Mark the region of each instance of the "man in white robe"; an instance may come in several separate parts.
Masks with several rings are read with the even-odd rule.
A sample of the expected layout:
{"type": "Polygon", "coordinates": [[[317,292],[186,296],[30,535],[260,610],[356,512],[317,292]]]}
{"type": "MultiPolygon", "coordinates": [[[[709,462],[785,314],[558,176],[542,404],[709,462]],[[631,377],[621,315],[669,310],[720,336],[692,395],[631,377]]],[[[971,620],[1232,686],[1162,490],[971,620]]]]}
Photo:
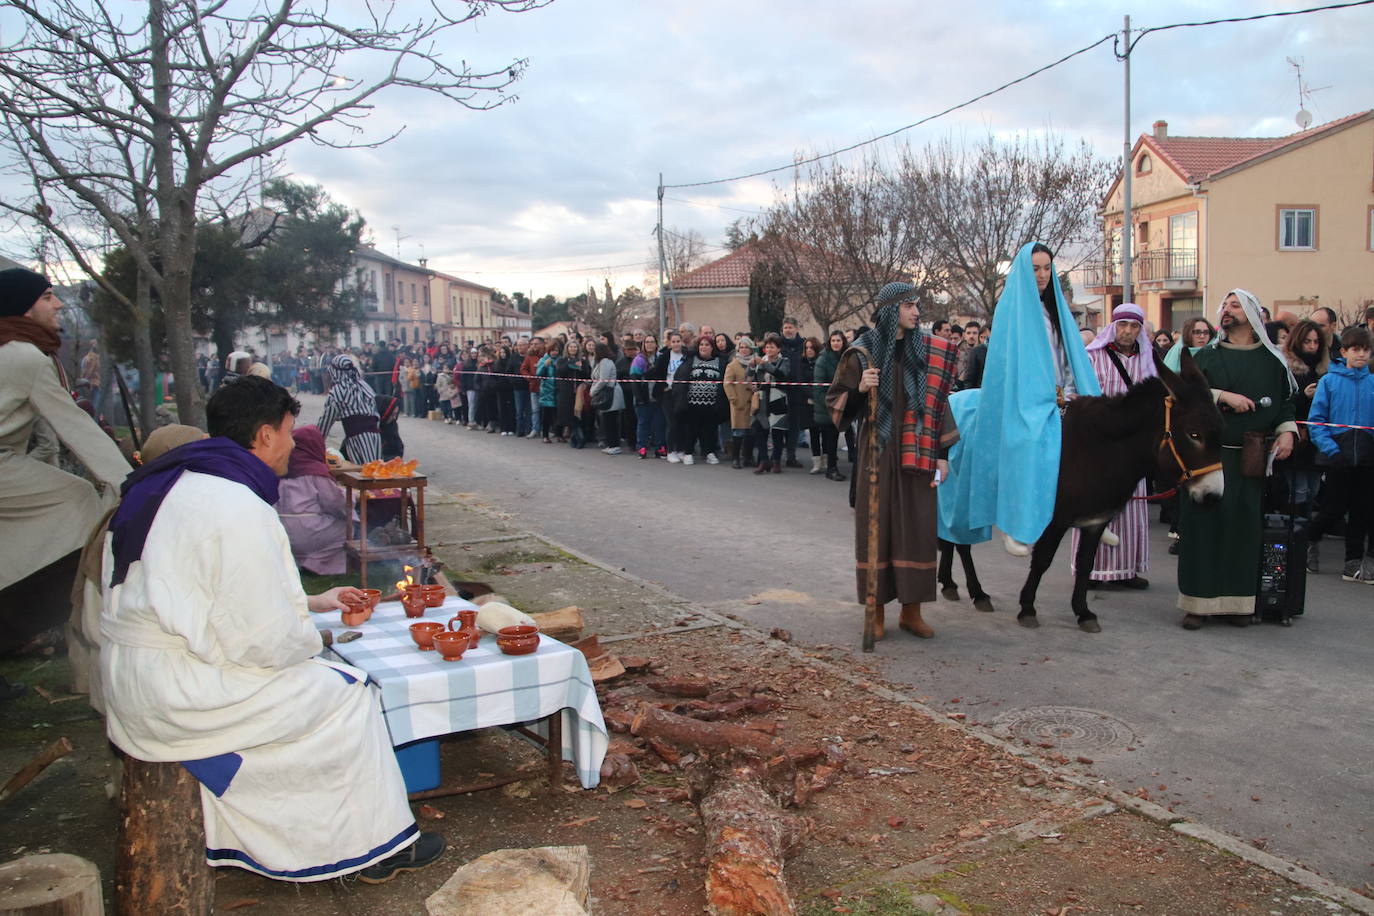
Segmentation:
{"type": "MultiPolygon", "coordinates": [[[[1157,374],[1150,342],[1141,339],[1144,317],[1143,310],[1131,303],[1124,303],[1113,310],[1113,322],[1105,327],[1087,347],[1089,359],[1104,396],[1123,395],[1130,386],[1157,374]]],[[[1097,549],[1090,581],[1097,587],[1109,583],[1118,587],[1145,589],[1149,584],[1142,574],[1148,571],[1149,544],[1146,482],[1142,478],[1121,513],[1111,520],[1107,530],[1115,535],[1116,543],[1105,537],[1097,549]]],[[[1077,574],[1076,559],[1081,533],[1076,527],[1072,532],[1070,556],[1072,573],[1077,574]]]]}
{"type": "Polygon", "coordinates": [[[201,783],[208,859],[212,865],[233,865],[287,881],[317,881],[359,871],[361,880],[377,883],[437,860],[444,848],[442,836],[418,832],[382,714],[362,670],[320,659],[321,638],[308,613],[334,607],[354,589],[342,586],[315,597],[304,594],[285,533],[273,508],[277,478],[286,471],[298,402],[272,381],[247,376],[222,386],[206,406],[210,438],[177,447],[131,475],[106,540],[102,568],[105,585],[101,659],[109,738],[122,750],[141,761],[182,762],[201,783]]]}

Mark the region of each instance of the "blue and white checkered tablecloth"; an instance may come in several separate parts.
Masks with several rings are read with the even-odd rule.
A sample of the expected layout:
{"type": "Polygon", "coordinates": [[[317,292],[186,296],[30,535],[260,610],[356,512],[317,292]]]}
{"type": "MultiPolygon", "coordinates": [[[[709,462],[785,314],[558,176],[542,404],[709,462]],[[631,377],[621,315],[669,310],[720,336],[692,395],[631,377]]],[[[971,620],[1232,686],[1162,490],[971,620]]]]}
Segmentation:
{"type": "MultiPolygon", "coordinates": [[[[313,615],[318,629],[355,629],[364,635],[357,640],[331,647],[335,657],[367,672],[381,696],[381,705],[394,745],[473,729],[532,722],[562,709],[562,758],[574,763],[583,787],[596,787],[609,739],[586,660],[581,652],[542,635],[538,651],[521,657],[501,654],[493,634],[484,634],[479,648],[469,649],[459,661],[445,661],[437,651],[420,651],[407,628],[418,620],[407,618],[400,602],[380,603],[370,620],[358,627],[343,628],[338,610],[313,615]]],[[[445,623],[463,609],[476,609],[475,604],[450,596],[441,608],[428,608],[422,619],[445,623]]]]}

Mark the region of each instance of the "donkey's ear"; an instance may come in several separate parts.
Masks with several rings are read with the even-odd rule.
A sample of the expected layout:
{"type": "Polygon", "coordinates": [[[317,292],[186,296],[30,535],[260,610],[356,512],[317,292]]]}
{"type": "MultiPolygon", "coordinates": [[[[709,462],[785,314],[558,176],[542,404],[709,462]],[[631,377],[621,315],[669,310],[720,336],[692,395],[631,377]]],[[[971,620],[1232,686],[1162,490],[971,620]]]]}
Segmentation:
{"type": "MultiPolygon", "coordinates": [[[[1157,374],[1160,379],[1165,385],[1168,391],[1172,396],[1181,386],[1181,381],[1178,374],[1174,373],[1166,364],[1164,360],[1164,354],[1157,348],[1152,348],[1152,352],[1157,374]]],[[[1187,348],[1184,347],[1181,354],[1183,358],[1188,358],[1187,348]]]]}
{"type": "Polygon", "coordinates": [[[1180,352],[1180,370],[1179,374],[1185,381],[1204,385],[1210,387],[1210,385],[1186,346],[1180,352]]]}

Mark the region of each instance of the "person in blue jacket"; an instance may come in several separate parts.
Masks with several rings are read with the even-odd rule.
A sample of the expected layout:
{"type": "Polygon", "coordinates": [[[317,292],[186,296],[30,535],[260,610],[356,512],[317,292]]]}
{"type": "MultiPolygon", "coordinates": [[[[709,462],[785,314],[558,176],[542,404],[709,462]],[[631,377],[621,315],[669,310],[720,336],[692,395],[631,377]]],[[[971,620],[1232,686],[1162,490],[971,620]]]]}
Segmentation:
{"type": "Polygon", "coordinates": [[[1344,361],[1333,364],[1318,383],[1308,418],[1311,440],[1320,452],[1318,463],[1327,466],[1326,493],[1322,511],[1309,529],[1310,551],[1316,552],[1318,541],[1334,521],[1347,511],[1343,580],[1374,585],[1374,561],[1365,555],[1365,543],[1374,522],[1374,433],[1369,428],[1374,426],[1374,376],[1368,368],[1374,337],[1368,329],[1359,325],[1346,328],[1339,340],[1344,361]],[[1320,424],[1340,424],[1348,428],[1320,424]]]}

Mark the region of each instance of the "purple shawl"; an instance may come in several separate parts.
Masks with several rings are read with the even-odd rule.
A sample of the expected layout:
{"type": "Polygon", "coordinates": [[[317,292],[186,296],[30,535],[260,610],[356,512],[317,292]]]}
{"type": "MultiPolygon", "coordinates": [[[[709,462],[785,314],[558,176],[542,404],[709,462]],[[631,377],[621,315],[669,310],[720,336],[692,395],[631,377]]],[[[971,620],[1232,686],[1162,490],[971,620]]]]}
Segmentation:
{"type": "Polygon", "coordinates": [[[270,506],[277,501],[278,479],[276,473],[250,451],[224,437],[215,437],[187,443],[171,450],[130,474],[121,488],[122,500],[110,524],[114,565],[110,587],[123,582],[132,563],[140,558],[148,533],[164,499],[185,470],[221,477],[243,484],[270,506]]]}

